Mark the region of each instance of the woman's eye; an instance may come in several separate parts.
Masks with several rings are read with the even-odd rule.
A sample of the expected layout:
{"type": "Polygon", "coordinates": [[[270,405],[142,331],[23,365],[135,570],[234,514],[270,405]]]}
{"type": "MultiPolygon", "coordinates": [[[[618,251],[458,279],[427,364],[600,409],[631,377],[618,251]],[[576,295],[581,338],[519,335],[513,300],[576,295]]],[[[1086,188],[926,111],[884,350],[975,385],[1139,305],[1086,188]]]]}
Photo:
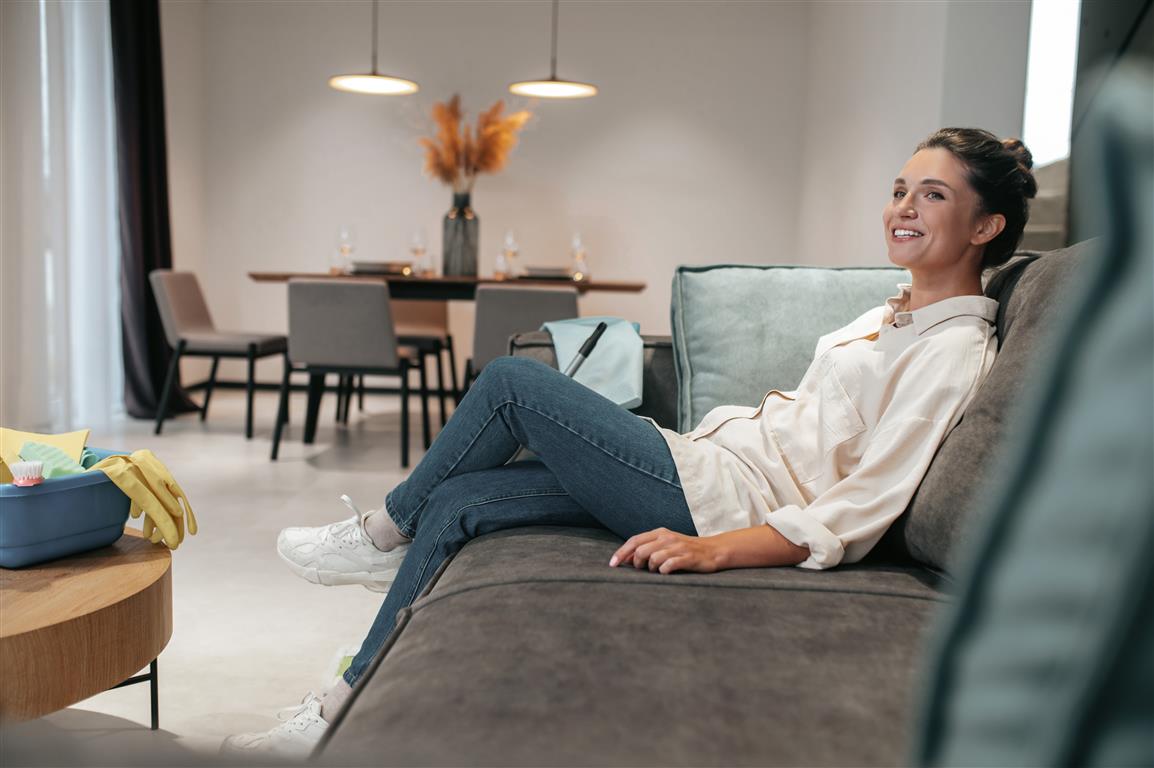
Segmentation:
{"type": "Polygon", "coordinates": [[[892,195],[894,199],[901,199],[906,193],[902,190],[894,190],[892,195]]]}
{"type": "Polygon", "coordinates": [[[931,199],[944,200],[944,196],[938,192],[928,192],[927,197],[931,199]]]}

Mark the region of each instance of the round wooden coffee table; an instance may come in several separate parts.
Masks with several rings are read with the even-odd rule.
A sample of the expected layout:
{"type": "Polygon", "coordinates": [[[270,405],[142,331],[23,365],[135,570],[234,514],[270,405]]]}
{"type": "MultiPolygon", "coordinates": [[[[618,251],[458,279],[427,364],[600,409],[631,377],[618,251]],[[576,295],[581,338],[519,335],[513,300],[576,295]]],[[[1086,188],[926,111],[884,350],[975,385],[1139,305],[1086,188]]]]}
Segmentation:
{"type": "Polygon", "coordinates": [[[153,729],[157,726],[156,660],[172,634],[171,555],[167,547],[150,543],[132,528],[112,545],[75,556],[17,570],[0,569],[0,720],[32,719],[63,708],[120,684],[151,681],[153,729]],[[150,675],[127,679],[147,665],[152,669],[150,675]]]}

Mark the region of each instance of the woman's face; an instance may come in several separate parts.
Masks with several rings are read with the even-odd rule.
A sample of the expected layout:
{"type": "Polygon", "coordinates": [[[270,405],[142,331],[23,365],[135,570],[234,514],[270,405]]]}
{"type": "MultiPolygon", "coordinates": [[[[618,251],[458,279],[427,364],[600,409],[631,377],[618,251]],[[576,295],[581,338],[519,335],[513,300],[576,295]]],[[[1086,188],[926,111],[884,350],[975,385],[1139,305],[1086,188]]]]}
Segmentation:
{"type": "Polygon", "coordinates": [[[890,201],[883,213],[889,259],[896,265],[919,272],[956,269],[966,252],[975,249],[979,260],[983,245],[993,237],[982,230],[990,217],[981,215],[979,198],[966,180],[964,165],[950,152],[942,147],[920,150],[905,164],[894,184],[890,201]]]}

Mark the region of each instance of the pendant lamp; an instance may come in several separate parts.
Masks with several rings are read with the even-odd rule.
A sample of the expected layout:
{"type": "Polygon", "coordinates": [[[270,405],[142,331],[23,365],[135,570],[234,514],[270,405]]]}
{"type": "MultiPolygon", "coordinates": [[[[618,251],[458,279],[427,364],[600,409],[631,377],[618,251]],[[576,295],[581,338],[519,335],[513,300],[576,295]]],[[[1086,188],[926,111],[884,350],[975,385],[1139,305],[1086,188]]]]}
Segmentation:
{"type": "Polygon", "coordinates": [[[349,74],[335,75],[329,79],[329,85],[335,89],[348,92],[377,95],[401,95],[416,93],[420,89],[416,82],[402,78],[380,74],[378,70],[378,0],[373,0],[372,26],[373,30],[372,47],[372,71],[368,74],[349,74]]]}
{"type": "Polygon", "coordinates": [[[561,99],[586,98],[597,94],[598,90],[596,86],[587,83],[558,79],[556,75],[558,12],[559,0],[553,0],[552,19],[551,75],[546,79],[515,82],[508,87],[511,93],[525,96],[561,99]]]}

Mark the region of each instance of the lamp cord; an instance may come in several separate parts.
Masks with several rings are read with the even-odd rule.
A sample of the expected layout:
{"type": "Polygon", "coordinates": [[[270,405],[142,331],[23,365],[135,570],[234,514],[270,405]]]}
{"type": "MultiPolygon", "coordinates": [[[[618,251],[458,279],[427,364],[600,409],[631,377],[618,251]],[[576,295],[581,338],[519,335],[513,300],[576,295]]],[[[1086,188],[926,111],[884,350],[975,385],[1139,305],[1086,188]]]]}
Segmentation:
{"type": "Polygon", "coordinates": [[[558,15],[559,5],[559,0],[553,0],[552,38],[551,51],[551,64],[550,79],[555,81],[556,77],[557,45],[558,15]]]}
{"type": "Polygon", "coordinates": [[[379,0],[373,0],[372,31],[372,74],[377,76],[378,72],[378,6],[379,0]]]}

